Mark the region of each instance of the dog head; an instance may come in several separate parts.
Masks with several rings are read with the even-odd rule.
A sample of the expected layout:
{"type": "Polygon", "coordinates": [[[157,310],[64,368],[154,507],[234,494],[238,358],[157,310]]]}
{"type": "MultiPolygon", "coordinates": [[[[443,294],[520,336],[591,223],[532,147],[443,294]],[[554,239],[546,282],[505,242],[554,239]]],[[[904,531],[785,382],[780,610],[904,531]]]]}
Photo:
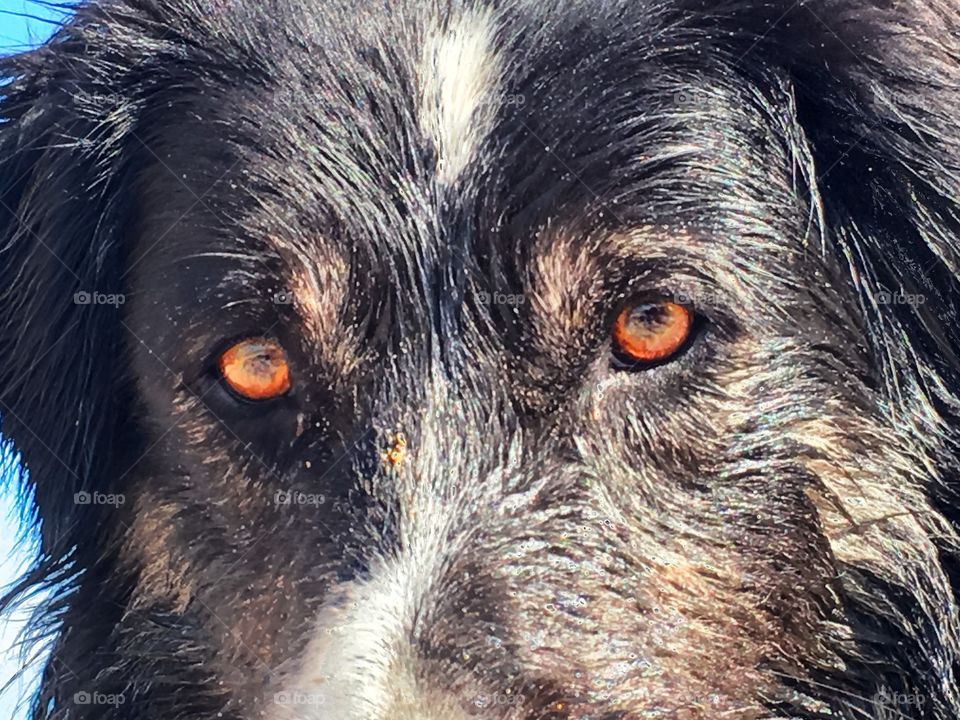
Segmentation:
{"type": "Polygon", "coordinates": [[[955,593],[958,347],[957,267],[960,224],[960,31],[957,2],[652,2],[352,3],[120,0],[86,4],[45,47],[0,61],[6,83],[0,103],[0,406],[5,434],[23,456],[42,531],[44,556],[15,593],[45,582],[58,590],[45,616],[58,635],[36,705],[37,717],[397,720],[667,718],[957,717],[958,622],[955,593]]]}

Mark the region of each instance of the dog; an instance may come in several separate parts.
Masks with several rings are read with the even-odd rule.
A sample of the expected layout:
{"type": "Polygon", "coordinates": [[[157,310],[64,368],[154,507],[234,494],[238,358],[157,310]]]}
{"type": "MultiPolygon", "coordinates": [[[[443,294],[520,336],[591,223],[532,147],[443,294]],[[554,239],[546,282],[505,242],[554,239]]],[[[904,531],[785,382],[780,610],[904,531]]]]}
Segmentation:
{"type": "Polygon", "coordinates": [[[45,46],[0,59],[0,411],[4,436],[21,459],[20,485],[42,535],[41,557],[5,598],[5,608],[45,588],[31,636],[53,644],[31,712],[36,720],[572,720],[960,718],[958,575],[960,433],[960,4],[955,0],[500,0],[494,1],[109,0],[82,2],[45,46]]]}

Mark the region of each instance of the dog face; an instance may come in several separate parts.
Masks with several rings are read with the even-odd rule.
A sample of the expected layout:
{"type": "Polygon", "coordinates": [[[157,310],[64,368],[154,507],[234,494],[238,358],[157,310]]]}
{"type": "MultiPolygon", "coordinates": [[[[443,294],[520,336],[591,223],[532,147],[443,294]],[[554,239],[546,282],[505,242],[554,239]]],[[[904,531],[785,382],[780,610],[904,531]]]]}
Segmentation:
{"type": "Polygon", "coordinates": [[[390,8],[284,2],[145,3],[88,3],[47,47],[2,61],[10,82],[0,103],[1,337],[10,357],[0,373],[3,430],[23,454],[40,517],[46,555],[11,597],[37,583],[59,587],[46,617],[62,623],[35,710],[43,718],[486,719],[956,717],[957,613],[954,589],[957,353],[956,276],[960,182],[958,29],[953,1],[885,9],[832,1],[793,8],[741,2],[707,10],[696,3],[404,3],[390,8]]]}

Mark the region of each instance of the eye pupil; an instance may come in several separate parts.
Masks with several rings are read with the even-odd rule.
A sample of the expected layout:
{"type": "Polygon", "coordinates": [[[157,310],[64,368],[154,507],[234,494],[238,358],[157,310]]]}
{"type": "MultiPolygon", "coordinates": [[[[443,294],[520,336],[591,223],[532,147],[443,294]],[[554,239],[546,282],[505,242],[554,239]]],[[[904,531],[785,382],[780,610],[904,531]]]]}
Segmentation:
{"type": "Polygon", "coordinates": [[[252,400],[263,400],[275,398],[287,392],[290,388],[290,372],[285,352],[279,344],[272,340],[261,338],[252,338],[233,345],[220,356],[220,373],[231,389],[243,397],[252,400]]]}
{"type": "Polygon", "coordinates": [[[630,308],[629,313],[625,321],[627,329],[633,333],[654,335],[670,323],[670,314],[661,304],[645,303],[630,308]]]}
{"type": "Polygon", "coordinates": [[[627,307],[619,314],[615,322],[613,332],[614,350],[619,359],[633,367],[639,364],[663,361],[675,354],[682,348],[690,334],[693,318],[692,312],[683,306],[669,301],[638,303],[627,307]]]}

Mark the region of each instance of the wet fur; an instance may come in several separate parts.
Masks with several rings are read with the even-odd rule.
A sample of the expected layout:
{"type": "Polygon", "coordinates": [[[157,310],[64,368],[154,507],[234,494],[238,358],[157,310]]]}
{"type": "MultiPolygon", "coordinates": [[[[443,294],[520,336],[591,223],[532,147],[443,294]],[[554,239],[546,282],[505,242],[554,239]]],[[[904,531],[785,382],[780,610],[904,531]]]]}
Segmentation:
{"type": "Polygon", "coordinates": [[[42,534],[44,555],[7,602],[40,585],[56,588],[37,625],[56,639],[33,714],[53,720],[316,718],[537,720],[643,718],[959,717],[957,588],[960,193],[960,10],[956,0],[772,2],[503,2],[486,11],[462,4],[128,0],[87,4],[45,47],[0,60],[0,192],[0,407],[3,434],[23,456],[42,534]],[[496,30],[476,46],[497,60],[477,81],[476,114],[447,116],[447,137],[468,141],[464,155],[444,158],[443,125],[423,121],[424,105],[444,97],[423,80],[425,33],[449,31],[464,16],[491,20],[496,30]],[[683,297],[701,314],[696,340],[678,360],[638,374],[610,365],[609,320],[630,297],[683,297]],[[235,338],[274,334],[289,350],[297,384],[291,397],[259,407],[238,403],[215,377],[215,357],[235,338]],[[323,706],[278,707],[275,694],[310,687],[325,695],[323,706]],[[122,307],[75,304],[79,291],[124,294],[122,307]],[[120,507],[74,503],[79,491],[123,494],[120,507]],[[76,704],[76,692],[124,695],[115,707],[76,704]],[[276,506],[277,491],[313,493],[315,505],[276,506]],[[396,468],[380,457],[405,433],[409,456],[396,468]],[[481,302],[495,292],[523,298],[511,305],[481,302]],[[923,300],[890,302],[891,292],[923,300]]]}

